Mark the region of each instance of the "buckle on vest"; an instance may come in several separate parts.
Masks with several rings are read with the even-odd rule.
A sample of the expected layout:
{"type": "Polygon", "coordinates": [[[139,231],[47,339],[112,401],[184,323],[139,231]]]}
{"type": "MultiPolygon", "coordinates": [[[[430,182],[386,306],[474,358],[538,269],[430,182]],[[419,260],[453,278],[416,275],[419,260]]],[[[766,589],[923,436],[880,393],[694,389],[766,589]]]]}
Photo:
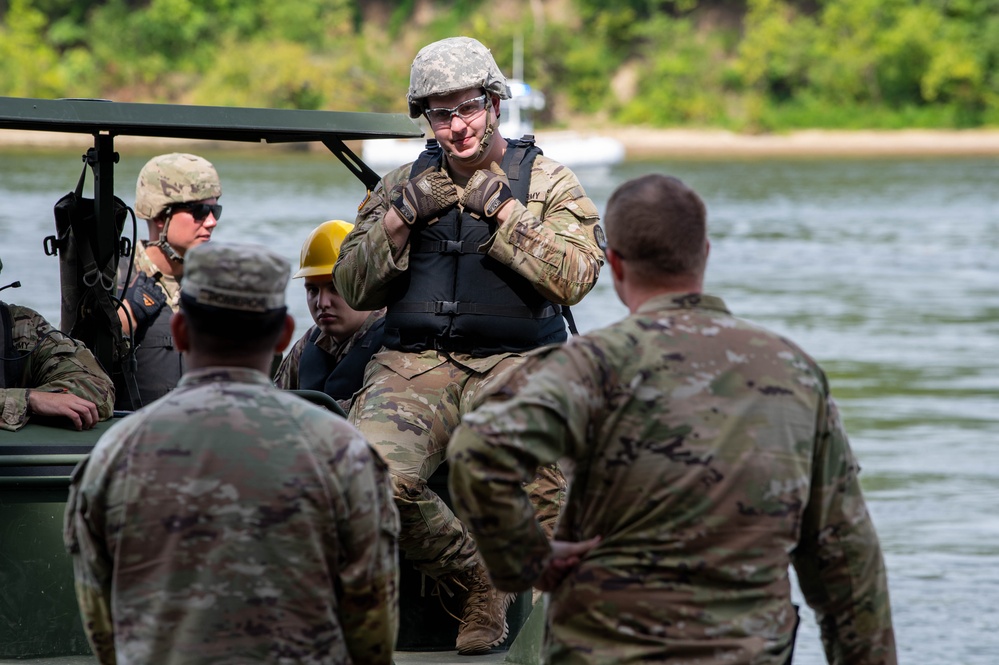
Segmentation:
{"type": "Polygon", "coordinates": [[[447,240],[443,242],[443,247],[440,253],[449,254],[462,254],[462,242],[455,240],[447,240]]]}
{"type": "Polygon", "coordinates": [[[454,315],[458,314],[458,302],[440,301],[436,301],[434,304],[434,314],[454,315]]]}

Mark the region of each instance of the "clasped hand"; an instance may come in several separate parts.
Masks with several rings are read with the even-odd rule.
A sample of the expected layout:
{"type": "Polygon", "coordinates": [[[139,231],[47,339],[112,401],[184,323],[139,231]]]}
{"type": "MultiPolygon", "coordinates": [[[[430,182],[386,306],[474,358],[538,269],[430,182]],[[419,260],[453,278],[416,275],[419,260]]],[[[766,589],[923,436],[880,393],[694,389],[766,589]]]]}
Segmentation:
{"type": "Polygon", "coordinates": [[[446,172],[436,170],[431,167],[410,179],[406,184],[396,188],[391,205],[407,225],[413,228],[421,228],[438,220],[444,212],[459,202],[456,186],[446,172]]]}
{"type": "Polygon", "coordinates": [[[470,178],[462,194],[460,202],[466,211],[478,218],[484,217],[490,220],[494,220],[497,214],[506,202],[513,198],[511,189],[505,174],[491,170],[478,170],[470,178]]]}

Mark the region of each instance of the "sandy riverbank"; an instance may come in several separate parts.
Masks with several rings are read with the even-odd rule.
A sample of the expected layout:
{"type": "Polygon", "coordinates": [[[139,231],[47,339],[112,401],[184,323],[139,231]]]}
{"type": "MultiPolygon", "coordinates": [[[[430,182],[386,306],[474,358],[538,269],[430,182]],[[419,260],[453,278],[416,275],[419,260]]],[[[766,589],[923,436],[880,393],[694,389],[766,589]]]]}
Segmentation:
{"type": "MultiPolygon", "coordinates": [[[[951,131],[930,130],[856,131],[807,130],[778,135],[743,135],[713,130],[697,131],[680,129],[652,130],[634,127],[601,131],[623,142],[629,159],[641,159],[674,156],[680,157],[771,156],[926,156],[961,155],[999,156],[999,130],[973,130],[951,131]]],[[[543,146],[543,133],[539,132],[539,143],[543,146]]]]}
{"type": "MultiPolygon", "coordinates": [[[[584,130],[577,134],[599,134],[616,138],[624,144],[627,158],[636,160],[675,157],[691,158],[802,156],[999,156],[999,129],[983,130],[939,130],[857,131],[809,130],[780,134],[746,135],[717,130],[655,129],[639,127],[607,127],[597,130],[584,130]]],[[[93,144],[89,135],[0,129],[0,147],[85,148],[93,144]]],[[[183,146],[240,147],[248,144],[123,136],[116,138],[116,148],[147,147],[178,149],[183,146]]],[[[539,130],[537,134],[539,145],[544,146],[545,137],[562,133],[539,130]]],[[[360,146],[356,142],[348,142],[352,149],[359,152],[360,146]]],[[[326,150],[317,144],[319,150],[326,150]]]]}

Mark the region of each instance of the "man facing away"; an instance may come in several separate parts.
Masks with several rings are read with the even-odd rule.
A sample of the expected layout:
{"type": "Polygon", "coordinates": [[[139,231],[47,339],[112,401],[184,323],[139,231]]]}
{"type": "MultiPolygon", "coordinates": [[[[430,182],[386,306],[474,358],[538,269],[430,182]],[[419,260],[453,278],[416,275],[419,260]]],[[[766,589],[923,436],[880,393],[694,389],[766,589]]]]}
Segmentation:
{"type": "Polygon", "coordinates": [[[149,240],[136,245],[133,265],[124,259],[119,267],[119,282],[129,284],[122,307],[118,311],[123,335],[131,338],[135,357],[135,385],[130,388],[127,375],[115,377],[117,389],[116,409],[133,410],[154,401],[176,386],[184,370],[184,361],[171,336],[170,316],[179,309],[180,280],[184,273],[184,260],[188,250],[210,240],[221,213],[221,184],[215,167],[202,157],[185,153],[170,153],[153,157],[141,169],[136,183],[135,214],[148,222],[149,240]]]}
{"type": "Polygon", "coordinates": [[[696,193],[674,178],[650,174],[622,184],[610,198],[604,217],[608,242],[607,256],[617,293],[632,314],[627,319],[535,356],[459,426],[452,441],[450,485],[456,511],[470,527],[497,586],[510,591],[537,585],[549,591],[547,663],[669,663],[782,665],[790,661],[798,618],[790,597],[788,566],[794,564],[805,599],[817,614],[828,662],[843,665],[895,664],[896,657],[886,575],[881,549],[858,483],[858,467],[823,372],[812,358],[789,340],[733,316],[721,299],[701,292],[708,251],[705,206],[696,193]],[[538,526],[520,484],[536,467],[563,456],[574,464],[574,478],[555,542],[550,543],[538,526]]]}
{"type": "Polygon", "coordinates": [[[187,356],[187,371],[174,391],[111,427],[73,474],[66,514],[65,543],[73,558],[78,599],[87,635],[100,663],[191,664],[230,663],[390,664],[398,625],[397,516],[386,466],[358,432],[340,417],[274,387],[267,374],[274,352],[286,348],[295,327],[283,301],[291,267],[279,256],[262,247],[210,243],[188,251],[179,309],[170,324],[177,348],[187,356]]]}
{"type": "Polygon", "coordinates": [[[59,331],[37,312],[29,308],[0,302],[0,429],[12,431],[23,427],[32,415],[52,419],[52,422],[69,426],[77,430],[90,429],[98,422],[110,418],[115,396],[113,383],[87,347],[59,331]]]}
{"type": "Polygon", "coordinates": [[[361,387],[365,368],[372,355],[381,348],[385,310],[367,311],[354,310],[346,303],[336,287],[332,273],[343,239],[353,228],[352,224],[338,220],[330,220],[320,225],[310,233],[301,250],[300,268],[292,277],[303,278],[309,310],[315,324],[295,343],[278,368],[274,380],[279,388],[293,390],[314,390],[325,392],[338,402],[345,412],[349,410],[352,396],[361,387]]]}
{"type": "MultiPolygon", "coordinates": [[[[531,141],[507,141],[498,132],[500,100],[509,98],[509,89],[490,52],[475,39],[457,36],[421,48],[412,65],[408,102],[411,117],[427,116],[439,149],[427,149],[414,163],[388,172],[360,208],[355,227],[344,243],[333,275],[348,305],[361,310],[387,307],[383,352],[374,355],[349,417],[390,464],[402,521],[400,548],[419,571],[465,590],[456,647],[460,654],[481,654],[500,644],[507,634],[506,609],[514,597],[494,590],[466,528],[426,482],[445,459],[450,433],[490,380],[519,366],[525,351],[567,339],[560,306],[575,304],[595,285],[603,259],[597,237],[598,212],[572,171],[540,154],[531,141]]],[[[555,521],[564,491],[564,479],[554,464],[541,468],[533,493],[547,525],[555,521]]]]}

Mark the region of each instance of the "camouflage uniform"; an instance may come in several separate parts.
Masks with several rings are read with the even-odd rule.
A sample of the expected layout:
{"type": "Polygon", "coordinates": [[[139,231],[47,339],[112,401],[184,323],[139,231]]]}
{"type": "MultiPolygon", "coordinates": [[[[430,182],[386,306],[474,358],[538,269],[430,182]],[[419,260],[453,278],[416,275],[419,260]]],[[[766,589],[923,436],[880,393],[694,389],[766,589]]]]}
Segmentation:
{"type": "MultiPolygon", "coordinates": [[[[476,548],[465,527],[425,482],[445,459],[448,439],[463,414],[470,411],[483,387],[504,371],[513,371],[521,362],[523,353],[502,353],[483,357],[432,350],[415,353],[387,350],[374,356],[367,369],[364,388],[357,395],[348,417],[389,462],[396,484],[396,499],[402,519],[400,547],[419,569],[435,578],[471,567],[476,548]]],[[[528,279],[537,291],[556,304],[575,304],[595,285],[604,256],[595,235],[598,231],[598,212],[572,171],[541,155],[533,163],[528,205],[514,199],[510,218],[498,229],[488,246],[488,255],[528,279]]],[[[345,301],[356,309],[376,309],[390,304],[393,281],[405,275],[409,265],[409,245],[399,252],[389,241],[382,221],[390,205],[389,193],[409,180],[410,165],[389,172],[361,206],[353,232],[343,242],[333,276],[345,301]]],[[[553,524],[565,488],[561,473],[552,465],[544,469],[533,488],[546,523],[553,524]]]]}
{"type": "MultiPolygon", "coordinates": [[[[263,663],[390,664],[398,623],[397,537],[399,528],[386,466],[355,429],[336,416],[274,387],[267,376],[254,368],[202,367],[189,371],[170,394],[112,427],[73,474],[66,516],[65,544],[72,554],[83,624],[101,662],[168,663],[263,663]]],[[[217,289],[216,302],[230,302],[247,283],[270,283],[283,304],[288,269],[282,258],[283,280],[253,271],[257,253],[232,262],[211,264],[232,278],[229,289],[217,289]]],[[[227,251],[229,246],[212,242],[188,251],[184,296],[194,292],[200,257],[227,251]]],[[[197,293],[204,303],[212,297],[202,285],[197,293]]]]}
{"type": "Polygon", "coordinates": [[[519,485],[540,465],[565,456],[574,466],[569,496],[556,538],[577,542],[600,535],[602,540],[550,596],[547,662],[600,664],[650,662],[783,664],[789,661],[797,615],[790,601],[789,564],[794,564],[806,599],[817,614],[829,663],[856,665],[896,663],[886,574],[880,546],[857,480],[858,468],[822,369],[790,341],[732,316],[720,299],[705,295],[666,295],[647,300],[634,315],[612,326],[540,352],[472,414],[467,414],[451,442],[451,489],[456,511],[468,524],[499,588],[526,589],[536,580],[551,550],[519,485]]]}
{"type": "MultiPolygon", "coordinates": [[[[299,369],[303,352],[308,344],[311,336],[318,326],[313,325],[292,347],[282,360],[274,376],[274,382],[277,387],[287,390],[299,390],[299,369]]],[[[330,336],[321,331],[315,341],[316,346],[335,358],[338,363],[353,347],[356,341],[362,338],[369,330],[375,322],[384,317],[385,309],[373,311],[351,338],[339,344],[330,336]]],[[[350,407],[350,400],[337,400],[346,412],[350,407]]]]}
{"type": "Polygon", "coordinates": [[[92,402],[97,406],[99,418],[105,420],[111,417],[115,395],[113,384],[89,349],[56,329],[34,310],[16,305],[8,305],[11,315],[13,344],[17,354],[28,354],[24,370],[24,387],[0,387],[0,406],[2,410],[1,430],[17,430],[24,426],[29,418],[26,389],[46,391],[65,391],[92,402]]]}
{"type": "MultiPolygon", "coordinates": [[[[218,198],[222,193],[219,177],[213,165],[202,157],[186,153],[170,153],[153,157],[141,169],[136,182],[135,211],[138,218],[150,220],[165,219],[157,237],[136,244],[131,275],[125,297],[131,310],[132,327],[123,324],[123,334],[132,338],[136,363],[135,386],[139,403],[147,405],[160,398],[176,386],[184,370],[184,358],[175,349],[169,325],[171,314],[179,310],[180,284],[177,277],[163,273],[147,252],[148,247],[157,247],[168,260],[183,263],[182,252],[167,242],[168,230],[172,222],[171,208],[185,203],[218,198]]],[[[130,410],[137,407],[133,402],[127,377],[116,375],[119,410],[130,410]]],[[[118,267],[118,287],[124,286],[129,270],[129,261],[123,258],[118,267]]],[[[151,223],[150,233],[157,235],[151,223]]]]}

